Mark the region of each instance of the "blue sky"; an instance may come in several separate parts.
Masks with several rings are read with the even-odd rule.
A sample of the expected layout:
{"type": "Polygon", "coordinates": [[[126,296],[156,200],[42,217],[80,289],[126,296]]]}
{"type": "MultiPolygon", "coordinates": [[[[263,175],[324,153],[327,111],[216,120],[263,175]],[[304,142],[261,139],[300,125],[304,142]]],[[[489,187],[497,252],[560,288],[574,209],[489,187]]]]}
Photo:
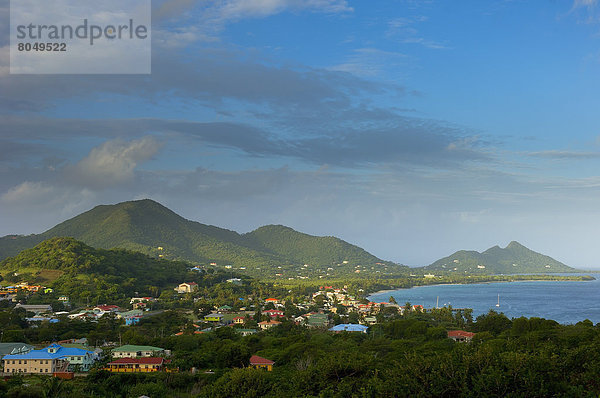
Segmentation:
{"type": "Polygon", "coordinates": [[[515,240],[575,267],[600,268],[596,238],[600,217],[600,8],[595,0],[529,2],[525,1],[467,1],[233,0],[215,1],[169,0],[153,2],[153,71],[150,76],[96,75],[9,75],[8,70],[8,1],[0,0],[0,235],[38,233],[95,205],[151,197],[187,218],[244,232],[268,223],[283,224],[313,235],[336,235],[385,259],[412,265],[426,265],[458,249],[483,250],[515,240]]]}

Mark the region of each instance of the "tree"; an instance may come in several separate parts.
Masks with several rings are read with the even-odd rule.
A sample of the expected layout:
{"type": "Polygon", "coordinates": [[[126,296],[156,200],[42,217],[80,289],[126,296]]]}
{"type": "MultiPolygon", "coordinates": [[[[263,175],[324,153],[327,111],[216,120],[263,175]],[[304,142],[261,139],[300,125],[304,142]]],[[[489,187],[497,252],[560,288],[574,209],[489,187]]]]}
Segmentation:
{"type": "Polygon", "coordinates": [[[491,309],[487,314],[483,314],[477,317],[476,320],[475,326],[476,331],[488,331],[496,335],[500,334],[503,331],[511,328],[512,324],[511,320],[506,317],[503,313],[498,313],[491,309]]]}

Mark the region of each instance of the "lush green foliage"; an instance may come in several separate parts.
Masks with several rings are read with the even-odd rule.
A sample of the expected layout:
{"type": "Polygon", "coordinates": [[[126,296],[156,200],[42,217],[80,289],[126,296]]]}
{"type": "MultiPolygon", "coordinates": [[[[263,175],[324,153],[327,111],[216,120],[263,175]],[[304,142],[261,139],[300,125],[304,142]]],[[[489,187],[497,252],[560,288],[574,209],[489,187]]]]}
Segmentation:
{"type": "MultiPolygon", "coordinates": [[[[24,237],[10,236],[0,238],[0,258],[16,255],[19,251],[52,237],[73,237],[94,247],[108,249],[117,247],[144,253],[154,257],[162,256],[169,259],[177,259],[206,264],[214,262],[221,266],[229,264],[247,268],[247,272],[253,275],[274,275],[279,266],[290,268],[307,263],[313,265],[336,266],[336,271],[352,272],[357,264],[372,266],[381,260],[357,247],[334,237],[317,237],[303,234],[283,226],[267,226],[250,233],[242,235],[236,232],[187,220],[156,202],[149,200],[141,200],[111,205],[98,206],[93,209],[64,222],[41,234],[24,237]]],[[[390,262],[386,266],[396,266],[390,262]]]]}
{"type": "Polygon", "coordinates": [[[481,253],[474,251],[459,251],[447,257],[441,259],[424,268],[424,270],[431,272],[481,274],[512,274],[535,273],[577,272],[578,271],[548,256],[533,251],[513,241],[506,248],[502,248],[495,246],[481,253]]]}
{"type": "MultiPolygon", "coordinates": [[[[473,320],[466,314],[458,315],[446,308],[430,313],[411,312],[404,316],[393,317],[371,328],[368,334],[344,333],[339,334],[310,330],[287,323],[268,331],[243,338],[231,328],[222,328],[208,334],[175,336],[152,332],[153,328],[160,328],[184,320],[176,313],[166,314],[153,325],[131,327],[121,334],[124,343],[147,344],[163,347],[174,351],[172,366],[179,367],[179,373],[113,375],[103,371],[94,371],[86,378],[64,383],[34,382],[18,378],[0,382],[0,396],[18,396],[16,390],[36,396],[44,391],[61,391],[73,396],[129,397],[145,394],[154,397],[216,397],[233,396],[256,397],[458,397],[513,396],[544,397],[553,396],[592,397],[600,394],[597,376],[600,366],[600,328],[587,321],[572,325],[561,325],[549,320],[534,318],[507,319],[504,315],[492,311],[473,320]],[[446,330],[459,327],[479,332],[471,343],[456,343],[446,338],[446,330]],[[249,356],[255,354],[276,361],[273,373],[246,368],[249,356]],[[198,370],[197,374],[187,373],[192,367],[198,370]]],[[[110,330],[115,328],[108,319],[106,324],[98,325],[97,329],[110,330]]]]}
{"type": "Polygon", "coordinates": [[[294,263],[307,263],[313,265],[325,265],[340,264],[344,261],[353,264],[373,264],[381,260],[362,249],[332,236],[324,237],[317,237],[298,232],[288,227],[280,225],[268,225],[244,235],[258,247],[263,247],[273,253],[294,263]]]}
{"type": "Polygon", "coordinates": [[[47,284],[55,289],[57,293],[68,295],[72,301],[79,302],[99,303],[123,300],[133,296],[146,295],[157,296],[162,288],[170,288],[187,279],[196,277],[196,274],[189,271],[189,264],[177,261],[160,260],[149,257],[143,254],[121,249],[106,250],[93,248],[71,238],[52,238],[41,243],[34,248],[25,250],[15,257],[6,259],[0,262],[0,271],[8,281],[24,280],[30,283],[38,282],[47,284]],[[50,282],[44,278],[47,273],[58,277],[50,282]],[[47,270],[57,271],[52,273],[47,270]]]}

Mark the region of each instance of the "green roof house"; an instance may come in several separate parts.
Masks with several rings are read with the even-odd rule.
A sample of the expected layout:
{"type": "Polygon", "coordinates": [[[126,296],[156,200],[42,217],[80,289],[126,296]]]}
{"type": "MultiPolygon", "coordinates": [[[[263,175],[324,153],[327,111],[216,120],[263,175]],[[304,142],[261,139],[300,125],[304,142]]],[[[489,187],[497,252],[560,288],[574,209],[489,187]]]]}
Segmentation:
{"type": "Polygon", "coordinates": [[[123,346],[112,349],[111,352],[114,358],[129,358],[150,357],[157,356],[166,355],[170,354],[170,352],[161,348],[151,346],[131,345],[123,345],[123,346]]]}

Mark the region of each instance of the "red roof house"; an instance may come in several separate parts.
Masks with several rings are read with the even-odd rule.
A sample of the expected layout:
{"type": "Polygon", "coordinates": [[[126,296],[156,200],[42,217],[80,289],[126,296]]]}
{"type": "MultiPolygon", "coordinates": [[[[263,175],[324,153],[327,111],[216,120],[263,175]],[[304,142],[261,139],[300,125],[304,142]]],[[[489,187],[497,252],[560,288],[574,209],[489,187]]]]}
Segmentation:
{"type": "Polygon", "coordinates": [[[122,372],[130,373],[137,372],[155,372],[164,370],[164,367],[169,361],[163,358],[157,357],[143,357],[139,358],[120,358],[107,364],[106,370],[119,373],[122,372]]]}
{"type": "Polygon", "coordinates": [[[280,310],[267,310],[262,312],[263,315],[267,315],[271,317],[271,318],[284,317],[284,312],[280,310]]]}
{"type": "Polygon", "coordinates": [[[448,338],[450,338],[454,340],[454,341],[467,342],[471,341],[472,339],[475,335],[475,333],[459,330],[455,330],[451,331],[448,331],[448,338]]]}
{"type": "Polygon", "coordinates": [[[94,308],[94,310],[98,310],[104,312],[115,312],[119,311],[120,308],[116,305],[108,305],[104,304],[106,305],[100,305],[94,308]]]}
{"type": "Polygon", "coordinates": [[[258,355],[253,355],[250,359],[250,366],[255,368],[258,369],[265,369],[268,371],[272,371],[272,368],[275,362],[265,358],[257,356],[258,355]]]}
{"type": "Polygon", "coordinates": [[[259,327],[263,330],[276,326],[281,324],[281,322],[273,320],[268,320],[270,321],[263,321],[258,323],[259,327]]]}

